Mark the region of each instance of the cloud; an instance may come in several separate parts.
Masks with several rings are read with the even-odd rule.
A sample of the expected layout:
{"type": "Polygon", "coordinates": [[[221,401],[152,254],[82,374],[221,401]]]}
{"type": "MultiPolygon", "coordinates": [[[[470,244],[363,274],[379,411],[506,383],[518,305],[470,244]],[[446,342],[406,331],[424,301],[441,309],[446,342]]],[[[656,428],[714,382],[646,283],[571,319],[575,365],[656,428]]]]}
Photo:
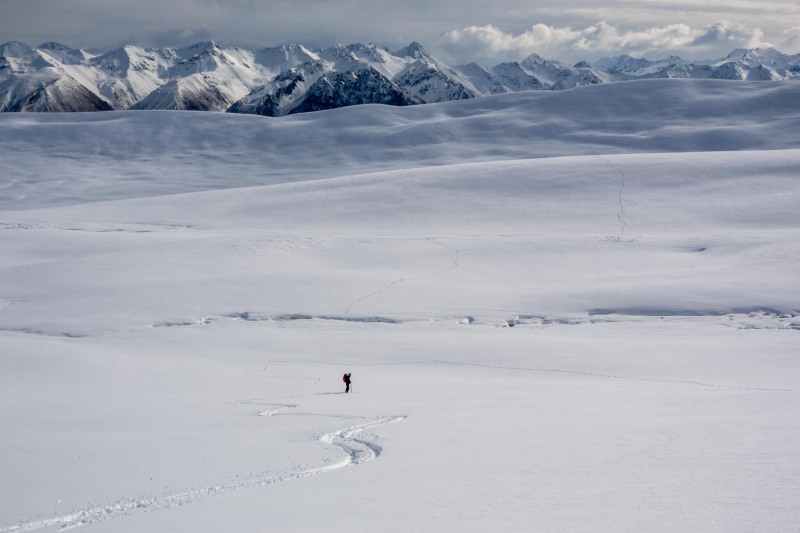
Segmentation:
{"type": "Polygon", "coordinates": [[[702,34],[692,41],[691,46],[703,47],[704,46],[713,46],[719,44],[732,44],[738,47],[750,48],[767,47],[772,45],[764,41],[764,34],[759,28],[748,28],[741,24],[733,24],[722,22],[705,28],[702,34]]]}
{"type": "Polygon", "coordinates": [[[106,47],[115,48],[127,44],[132,44],[146,47],[161,48],[174,47],[176,44],[204,42],[214,40],[215,36],[208,28],[196,28],[191,30],[185,29],[173,29],[157,32],[153,32],[130,36],[126,38],[113,43],[105,43],[106,47]]]}
{"type": "Polygon", "coordinates": [[[783,31],[783,41],[779,44],[779,49],[788,53],[800,53],[800,26],[796,26],[783,31]]]}
{"type": "Polygon", "coordinates": [[[783,30],[800,19],[800,6],[796,0],[615,0],[563,0],[557,3],[540,0],[437,0],[267,0],[89,0],[4,0],[0,23],[0,39],[19,40],[33,46],[46,41],[57,40],[69,46],[98,51],[129,43],[147,47],[177,47],[211,39],[221,44],[255,48],[296,41],[310,47],[326,47],[336,43],[369,42],[395,49],[417,40],[446,62],[457,64],[472,61],[493,65],[502,60],[516,60],[533,53],[568,61],[625,53],[658,57],[676,53],[688,59],[725,56],[732,48],[763,46],[774,41],[785,53],[800,48],[800,29],[783,30]]]}
{"type": "MultiPolygon", "coordinates": [[[[583,28],[574,29],[569,26],[552,26],[544,24],[536,24],[523,33],[514,34],[502,30],[493,25],[475,26],[449,31],[438,40],[436,46],[443,54],[452,59],[471,57],[489,61],[507,58],[521,58],[533,53],[565,60],[588,59],[625,53],[640,56],[676,53],[690,57],[723,55],[738,47],[751,48],[773,46],[764,40],[764,33],[758,28],[748,28],[743,25],[720,22],[697,30],[685,24],[672,24],[636,30],[623,30],[616,26],[602,21],[583,28]]],[[[790,39],[800,40],[796,31],[790,39]]]]}

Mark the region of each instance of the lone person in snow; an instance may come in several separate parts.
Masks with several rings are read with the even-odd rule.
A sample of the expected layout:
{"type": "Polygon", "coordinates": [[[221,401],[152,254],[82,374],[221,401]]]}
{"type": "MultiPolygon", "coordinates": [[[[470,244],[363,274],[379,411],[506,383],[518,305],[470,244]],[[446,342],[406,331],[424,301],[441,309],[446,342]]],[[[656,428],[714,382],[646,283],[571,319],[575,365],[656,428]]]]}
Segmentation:
{"type": "Polygon", "coordinates": [[[347,393],[350,391],[351,381],[351,373],[345,373],[343,376],[343,380],[346,385],[346,388],[345,393],[347,393]]]}

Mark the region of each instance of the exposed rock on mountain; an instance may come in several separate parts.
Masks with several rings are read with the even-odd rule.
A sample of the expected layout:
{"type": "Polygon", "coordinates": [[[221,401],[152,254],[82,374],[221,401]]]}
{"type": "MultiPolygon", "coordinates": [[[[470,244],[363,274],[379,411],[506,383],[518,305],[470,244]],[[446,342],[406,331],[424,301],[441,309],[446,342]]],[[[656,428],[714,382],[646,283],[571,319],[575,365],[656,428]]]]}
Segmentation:
{"type": "Polygon", "coordinates": [[[253,50],[221,47],[212,41],[175,49],[145,49],[128,45],[96,56],[52,41],[33,48],[15,41],[0,45],[0,111],[92,111],[116,109],[156,109],[225,111],[273,116],[366,103],[405,105],[450,101],[510,92],[566,89],[583,85],[652,78],[694,78],[767,81],[800,77],[800,55],[786,55],[774,49],[737,49],[721,60],[688,62],[675,55],[656,61],[624,55],[600,59],[591,64],[584,61],[571,66],[533,54],[519,62],[504,62],[489,68],[472,63],[451,68],[434,57],[417,42],[394,52],[369,44],[338,45],[322,50],[312,50],[296,44],[253,50]]]}
{"type": "Polygon", "coordinates": [[[363,104],[381,104],[397,106],[412,105],[419,102],[412,99],[394,84],[370,66],[357,72],[352,71],[331,73],[317,80],[310,88],[301,102],[291,110],[291,113],[299,113],[344,107],[363,104]]]}

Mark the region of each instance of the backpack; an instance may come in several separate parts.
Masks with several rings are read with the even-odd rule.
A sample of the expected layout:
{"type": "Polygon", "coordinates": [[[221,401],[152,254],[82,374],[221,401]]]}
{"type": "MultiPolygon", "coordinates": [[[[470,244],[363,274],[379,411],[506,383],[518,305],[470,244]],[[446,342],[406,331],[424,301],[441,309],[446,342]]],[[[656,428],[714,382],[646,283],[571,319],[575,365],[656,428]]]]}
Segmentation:
{"type": "Polygon", "coordinates": [[[346,372],[343,376],[343,382],[347,382],[349,377],[349,376],[346,372]]]}

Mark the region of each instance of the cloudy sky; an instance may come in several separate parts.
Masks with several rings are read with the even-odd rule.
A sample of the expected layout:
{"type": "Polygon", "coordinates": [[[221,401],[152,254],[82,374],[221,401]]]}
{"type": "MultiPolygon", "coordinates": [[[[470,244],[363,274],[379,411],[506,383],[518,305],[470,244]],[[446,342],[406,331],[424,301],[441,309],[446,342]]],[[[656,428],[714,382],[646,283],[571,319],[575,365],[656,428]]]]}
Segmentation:
{"type": "Polygon", "coordinates": [[[0,0],[0,43],[13,40],[35,46],[47,41],[57,41],[72,47],[98,51],[126,44],[150,47],[175,47],[212,39],[223,45],[262,47],[295,41],[312,47],[325,47],[336,43],[369,42],[395,49],[416,40],[441,59],[454,64],[473,60],[483,64],[522,58],[534,52],[548,58],[575,61],[625,53],[653,58],[676,54],[688,59],[722,57],[735,48],[774,46],[787,53],[800,53],[800,3],[796,0],[559,0],[337,0],[0,0]]]}

